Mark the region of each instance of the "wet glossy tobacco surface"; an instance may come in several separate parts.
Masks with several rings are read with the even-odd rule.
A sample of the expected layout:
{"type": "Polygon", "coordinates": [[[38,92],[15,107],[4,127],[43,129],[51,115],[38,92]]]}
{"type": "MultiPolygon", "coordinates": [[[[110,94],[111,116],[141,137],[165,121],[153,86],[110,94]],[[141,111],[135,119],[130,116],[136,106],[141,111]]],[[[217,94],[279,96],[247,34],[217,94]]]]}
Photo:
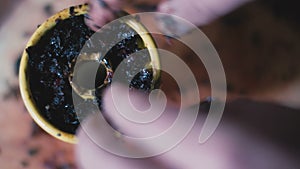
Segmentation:
{"type": "MultiPolygon", "coordinates": [[[[145,48],[141,39],[130,27],[125,24],[118,24],[112,26],[97,34],[97,36],[92,36],[95,32],[91,31],[84,23],[84,18],[82,14],[78,16],[73,16],[64,20],[56,20],[57,24],[43,35],[36,45],[28,47],[26,51],[29,57],[27,74],[32,97],[42,116],[46,118],[49,122],[61,130],[68,133],[74,134],[79,124],[78,113],[85,113],[78,110],[76,114],[73,104],[72,97],[72,88],[69,81],[69,76],[72,71],[72,67],[82,48],[87,41],[88,52],[98,52],[106,47],[110,50],[102,57],[106,61],[106,66],[114,71],[125,57],[128,59],[122,69],[121,73],[125,78],[129,86],[146,91],[151,91],[153,79],[152,70],[144,68],[137,74],[133,73],[137,63],[145,65],[150,59],[149,53],[145,52],[137,57],[129,55],[145,48]],[[108,36],[119,43],[112,43],[106,40],[108,36]]],[[[96,90],[96,100],[85,100],[75,94],[82,102],[92,101],[97,103],[101,109],[101,96],[103,88],[96,90]]],[[[99,79],[103,79],[103,77],[96,77],[95,86],[99,85],[99,79]]]]}

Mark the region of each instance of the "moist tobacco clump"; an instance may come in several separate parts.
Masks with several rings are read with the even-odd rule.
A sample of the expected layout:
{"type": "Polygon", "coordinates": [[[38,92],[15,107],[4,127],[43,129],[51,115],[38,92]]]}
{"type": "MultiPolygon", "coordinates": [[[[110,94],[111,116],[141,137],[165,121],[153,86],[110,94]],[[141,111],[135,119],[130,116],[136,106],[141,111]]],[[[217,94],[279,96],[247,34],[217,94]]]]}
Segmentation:
{"type": "MultiPolygon", "coordinates": [[[[31,93],[34,101],[42,116],[46,118],[49,122],[61,130],[69,133],[74,134],[79,124],[78,113],[82,114],[80,110],[75,111],[72,99],[72,88],[69,81],[69,77],[72,70],[73,65],[85,44],[85,42],[89,52],[99,52],[100,56],[103,49],[109,49],[107,53],[102,57],[108,67],[114,71],[125,57],[126,59],[125,65],[121,71],[122,75],[129,86],[146,91],[150,91],[153,81],[153,77],[151,69],[133,70],[139,64],[145,64],[151,60],[148,52],[143,52],[143,54],[138,56],[130,55],[145,48],[141,39],[131,28],[124,24],[120,24],[113,25],[96,34],[85,25],[83,15],[73,16],[64,20],[57,20],[57,24],[43,35],[37,44],[26,49],[29,57],[28,63],[27,74],[31,93]]],[[[92,100],[101,108],[101,101],[102,89],[96,89],[96,100],[92,100]]],[[[83,103],[91,100],[85,100],[76,94],[73,96],[78,98],[83,103]]]]}

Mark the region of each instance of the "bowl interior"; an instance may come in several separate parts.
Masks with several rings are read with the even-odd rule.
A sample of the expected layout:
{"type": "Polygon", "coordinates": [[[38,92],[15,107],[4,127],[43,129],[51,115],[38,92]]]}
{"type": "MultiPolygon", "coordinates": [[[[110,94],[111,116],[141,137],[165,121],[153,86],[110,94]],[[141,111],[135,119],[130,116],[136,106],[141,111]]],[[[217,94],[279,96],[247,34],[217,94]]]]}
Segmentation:
{"type": "MultiPolygon", "coordinates": [[[[32,95],[32,92],[29,83],[29,78],[27,73],[28,69],[29,54],[25,50],[23,53],[20,66],[20,70],[19,75],[21,95],[27,109],[31,116],[38,125],[47,132],[53,136],[63,141],[76,144],[77,140],[75,135],[67,132],[62,131],[52,124],[41,115],[40,111],[37,107],[32,95]]],[[[57,21],[66,19],[72,16],[82,15],[87,13],[88,7],[87,5],[78,5],[80,6],[71,7],[60,12],[51,17],[38,27],[38,28],[34,33],[27,44],[26,49],[37,44],[41,38],[45,33],[56,25],[57,21]]],[[[129,19],[124,22],[128,25],[138,33],[146,47],[146,48],[150,49],[149,53],[151,61],[151,66],[153,69],[153,80],[158,81],[160,74],[159,69],[160,65],[155,43],[151,36],[143,26],[136,21],[132,19],[133,20],[129,19]]]]}

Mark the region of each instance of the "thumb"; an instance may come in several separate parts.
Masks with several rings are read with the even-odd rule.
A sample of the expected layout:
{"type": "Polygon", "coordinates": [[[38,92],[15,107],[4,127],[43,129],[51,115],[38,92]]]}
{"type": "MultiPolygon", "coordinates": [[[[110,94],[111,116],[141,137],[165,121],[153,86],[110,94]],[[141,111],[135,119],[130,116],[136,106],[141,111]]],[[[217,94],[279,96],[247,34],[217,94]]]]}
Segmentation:
{"type": "MultiPolygon", "coordinates": [[[[122,139],[118,133],[108,124],[101,114],[94,114],[83,121],[77,135],[79,140],[77,145],[76,154],[77,160],[80,166],[85,169],[90,169],[101,168],[102,166],[106,168],[114,169],[125,168],[123,169],[141,168],[145,168],[145,166],[150,168],[165,169],[170,168],[170,165],[156,157],[150,158],[128,158],[116,155],[114,152],[119,151],[126,151],[125,153],[139,154],[143,154],[144,151],[148,151],[148,147],[143,147],[137,146],[129,141],[122,139]],[[111,153],[109,148],[114,149],[111,153]]],[[[119,120],[117,116],[111,115],[115,111],[112,98],[112,94],[110,88],[104,93],[104,102],[106,114],[106,118],[112,119],[113,127],[117,126],[122,127],[123,131],[127,133],[132,130],[129,124],[119,120]]],[[[142,105],[144,99],[142,95],[138,93],[133,93],[132,96],[134,104],[142,105]]],[[[117,85],[114,90],[117,92],[120,97],[125,99],[127,98],[122,96],[126,95],[125,90],[129,90],[121,86],[117,85]]],[[[137,133],[141,134],[143,130],[139,130],[137,133]]],[[[126,108],[122,111],[127,111],[126,108]]]]}

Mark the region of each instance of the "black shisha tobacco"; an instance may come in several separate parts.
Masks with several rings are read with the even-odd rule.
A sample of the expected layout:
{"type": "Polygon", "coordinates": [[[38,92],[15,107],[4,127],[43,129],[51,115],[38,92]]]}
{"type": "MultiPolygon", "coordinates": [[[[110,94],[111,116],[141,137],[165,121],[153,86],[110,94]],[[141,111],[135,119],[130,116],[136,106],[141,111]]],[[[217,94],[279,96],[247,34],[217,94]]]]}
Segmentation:
{"type": "MultiPolygon", "coordinates": [[[[152,69],[145,68],[133,74],[136,63],[142,63],[135,60],[141,60],[145,63],[150,61],[150,57],[148,52],[144,52],[142,56],[138,57],[134,57],[129,54],[145,49],[140,36],[136,35],[135,31],[125,24],[119,24],[111,26],[100,32],[97,32],[95,37],[93,31],[88,28],[84,23],[84,15],[78,16],[73,16],[64,20],[57,20],[57,24],[43,35],[36,45],[28,47],[26,51],[29,57],[28,63],[28,67],[26,71],[29,83],[31,94],[34,101],[42,116],[46,118],[49,122],[61,130],[68,133],[74,134],[79,124],[78,114],[84,114],[79,110],[75,111],[72,99],[72,88],[69,81],[69,76],[72,70],[72,66],[87,41],[87,47],[89,52],[97,52],[101,48],[105,48],[109,49],[103,58],[106,62],[107,66],[115,70],[123,59],[128,59],[121,72],[130,87],[139,89],[147,92],[151,90],[153,85],[153,74],[152,69]],[[111,41],[107,41],[107,37],[118,42],[112,45],[111,41]]],[[[74,95],[83,102],[96,102],[101,109],[101,101],[102,89],[96,90],[96,100],[86,100],[77,95],[74,95]]]]}

